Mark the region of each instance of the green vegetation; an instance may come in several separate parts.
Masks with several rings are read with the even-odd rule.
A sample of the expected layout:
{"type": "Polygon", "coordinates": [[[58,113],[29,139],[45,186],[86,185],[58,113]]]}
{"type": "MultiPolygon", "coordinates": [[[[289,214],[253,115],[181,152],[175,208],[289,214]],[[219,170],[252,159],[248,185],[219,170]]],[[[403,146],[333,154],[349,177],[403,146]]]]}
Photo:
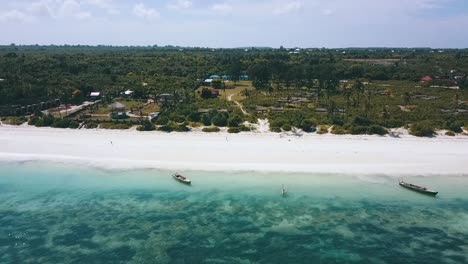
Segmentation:
{"type": "Polygon", "coordinates": [[[101,123],[99,126],[99,128],[103,129],[120,130],[124,130],[129,129],[132,125],[125,123],[101,123]]]}
{"type": "Polygon", "coordinates": [[[433,123],[429,121],[422,121],[412,124],[410,127],[410,134],[420,137],[432,137],[435,133],[435,127],[433,123]]]}
{"type": "Polygon", "coordinates": [[[137,128],[138,131],[152,131],[156,130],[156,128],[154,124],[150,121],[149,120],[145,120],[142,125],[137,128]]]}
{"type": "Polygon", "coordinates": [[[220,128],[216,126],[210,126],[212,127],[207,127],[203,128],[202,132],[203,131],[204,132],[211,133],[216,132],[220,132],[220,128]]]}
{"type": "Polygon", "coordinates": [[[9,125],[13,125],[18,126],[23,124],[27,122],[29,120],[26,117],[22,116],[18,117],[6,117],[1,119],[2,123],[9,125]]]}
{"type": "MultiPolygon", "coordinates": [[[[435,129],[447,129],[456,133],[463,133],[462,127],[468,125],[468,79],[468,50],[448,50],[442,53],[426,49],[346,49],[342,50],[308,49],[298,54],[291,54],[285,49],[252,49],[247,52],[242,49],[221,49],[216,51],[201,48],[149,47],[94,47],[72,46],[51,47],[10,45],[0,47],[0,78],[4,79],[0,84],[0,115],[16,116],[19,109],[25,108],[23,116],[36,112],[28,121],[30,125],[74,128],[82,124],[87,128],[96,127],[99,123],[103,127],[130,127],[138,124],[138,130],[189,131],[187,125],[202,124],[206,126],[229,127],[231,131],[242,131],[249,129],[241,125],[246,121],[255,122],[260,118],[269,120],[271,131],[278,132],[299,129],[309,133],[328,133],[327,128],[332,127],[333,134],[386,134],[388,129],[411,125],[411,134],[423,136],[433,135],[435,129]],[[56,111],[53,116],[43,116],[36,110],[41,103],[57,99],[64,103],[78,104],[88,99],[88,95],[95,90],[105,94],[100,103],[78,114],[61,119],[63,113],[56,111]],[[108,106],[116,102],[122,102],[131,116],[123,124],[108,117],[112,111],[108,106]],[[231,81],[227,83],[214,79],[210,87],[203,86],[202,81],[213,74],[230,76],[231,81]],[[146,116],[154,112],[161,112],[154,122],[142,121],[140,116],[146,116]],[[432,76],[433,82],[418,83],[422,76],[432,76]],[[434,86],[460,86],[458,91],[434,86]],[[248,75],[251,81],[239,81],[241,75],[248,75]],[[219,96],[213,96],[211,88],[219,89],[219,96]],[[127,90],[133,90],[131,95],[122,94],[127,90]]],[[[5,124],[19,124],[26,121],[25,117],[9,118],[3,120],[5,124]]]]}

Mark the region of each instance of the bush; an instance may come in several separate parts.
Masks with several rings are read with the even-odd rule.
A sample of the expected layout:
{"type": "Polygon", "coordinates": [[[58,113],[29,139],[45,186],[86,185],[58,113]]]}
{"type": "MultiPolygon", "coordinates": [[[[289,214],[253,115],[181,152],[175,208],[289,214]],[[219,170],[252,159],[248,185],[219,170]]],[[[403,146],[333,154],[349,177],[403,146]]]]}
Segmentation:
{"type": "Polygon", "coordinates": [[[206,126],[210,126],[212,124],[210,116],[207,114],[203,114],[201,117],[201,122],[206,126]]]}
{"type": "Polygon", "coordinates": [[[172,131],[179,132],[187,132],[191,130],[186,126],[182,124],[180,125],[174,122],[171,122],[167,124],[167,125],[159,127],[158,129],[159,131],[170,132],[174,132],[172,131]]]}
{"type": "Polygon", "coordinates": [[[226,115],[221,113],[218,113],[214,118],[213,116],[212,122],[215,126],[224,127],[228,124],[226,115]]]}
{"type": "Polygon", "coordinates": [[[204,129],[201,131],[209,133],[215,132],[219,132],[220,130],[220,128],[216,126],[213,126],[211,127],[202,128],[204,129]]]}
{"type": "Polygon", "coordinates": [[[239,128],[235,127],[231,127],[228,129],[228,133],[240,133],[241,132],[239,128]]]}
{"type": "Polygon", "coordinates": [[[251,128],[246,126],[242,124],[240,125],[238,126],[240,127],[238,127],[240,131],[245,132],[251,131],[251,128]]]}
{"type": "Polygon", "coordinates": [[[335,116],[331,118],[331,123],[334,125],[343,126],[344,124],[344,122],[342,118],[338,116],[335,116]]]}
{"type": "Polygon", "coordinates": [[[283,125],[282,128],[284,131],[291,131],[292,127],[291,129],[291,126],[286,124],[287,125],[283,125]]]}
{"type": "Polygon", "coordinates": [[[378,125],[370,125],[367,130],[367,134],[372,135],[384,135],[388,134],[388,130],[383,127],[378,125]]]}
{"type": "Polygon", "coordinates": [[[455,136],[455,133],[451,131],[447,131],[445,134],[445,135],[450,136],[455,136]]]}
{"type": "Polygon", "coordinates": [[[154,124],[150,121],[149,120],[145,120],[142,125],[137,128],[138,131],[154,131],[156,129],[154,124]]]}
{"type": "Polygon", "coordinates": [[[270,131],[275,133],[279,133],[282,132],[280,127],[272,126],[274,127],[270,127],[270,131]]]}
{"type": "Polygon", "coordinates": [[[357,116],[359,117],[355,117],[352,122],[353,125],[362,126],[368,126],[372,124],[372,120],[371,122],[368,118],[364,117],[363,117],[357,116]]]}
{"type": "Polygon", "coordinates": [[[306,119],[305,119],[301,122],[300,127],[301,129],[306,132],[315,132],[316,130],[316,122],[312,120],[306,119]]]}
{"type": "Polygon", "coordinates": [[[158,125],[167,125],[169,121],[169,118],[165,116],[161,116],[157,118],[155,122],[158,125]]]}
{"type": "Polygon", "coordinates": [[[328,132],[329,127],[324,125],[321,125],[320,127],[319,125],[318,132],[316,133],[321,134],[327,134],[328,132]]]}
{"type": "Polygon", "coordinates": [[[232,115],[228,118],[228,119],[227,123],[229,127],[238,127],[242,121],[241,117],[236,114],[232,115]]]}
{"type": "Polygon", "coordinates": [[[347,134],[347,131],[341,126],[336,125],[332,127],[331,133],[337,135],[342,135],[347,134]]]}
{"type": "Polygon", "coordinates": [[[174,113],[170,114],[169,118],[170,120],[175,122],[178,123],[182,123],[186,121],[185,117],[181,115],[175,114],[177,113],[174,113]]]}
{"type": "Polygon", "coordinates": [[[410,134],[420,137],[431,137],[433,136],[435,132],[434,131],[435,129],[432,123],[428,121],[421,121],[423,122],[418,122],[411,125],[410,128],[410,134]]]}
{"type": "Polygon", "coordinates": [[[94,122],[90,122],[86,124],[85,127],[87,129],[93,129],[98,127],[98,124],[94,122]]]}
{"type": "Polygon", "coordinates": [[[352,126],[348,128],[349,133],[353,135],[358,135],[367,134],[367,128],[369,128],[365,126],[361,126],[355,125],[356,126],[352,126]]]}
{"type": "Polygon", "coordinates": [[[123,130],[128,129],[132,126],[130,124],[122,123],[101,123],[100,126],[101,129],[106,129],[119,130],[123,130]]]}
{"type": "Polygon", "coordinates": [[[23,117],[10,117],[3,119],[3,121],[2,122],[8,125],[11,125],[18,126],[26,122],[27,122],[27,120],[26,118],[22,116],[23,117]]]}
{"type": "Polygon", "coordinates": [[[51,125],[52,127],[57,128],[68,128],[70,124],[70,120],[68,119],[58,119],[54,121],[51,125]]]}
{"type": "Polygon", "coordinates": [[[460,133],[464,131],[462,129],[463,125],[464,124],[456,120],[450,119],[446,122],[446,128],[447,128],[452,131],[456,133],[460,133]]]}

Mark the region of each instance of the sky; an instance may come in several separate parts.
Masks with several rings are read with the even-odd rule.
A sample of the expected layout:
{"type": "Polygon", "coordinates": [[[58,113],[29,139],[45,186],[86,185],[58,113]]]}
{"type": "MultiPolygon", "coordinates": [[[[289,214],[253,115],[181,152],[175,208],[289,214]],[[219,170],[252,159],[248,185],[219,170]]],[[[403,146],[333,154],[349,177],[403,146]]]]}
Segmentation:
{"type": "Polygon", "coordinates": [[[468,0],[207,0],[141,0],[137,1],[121,0],[0,0],[0,45],[17,44],[61,45],[65,44],[134,46],[165,45],[224,48],[262,46],[274,47],[335,48],[358,47],[421,47],[444,48],[468,48],[468,0]]]}

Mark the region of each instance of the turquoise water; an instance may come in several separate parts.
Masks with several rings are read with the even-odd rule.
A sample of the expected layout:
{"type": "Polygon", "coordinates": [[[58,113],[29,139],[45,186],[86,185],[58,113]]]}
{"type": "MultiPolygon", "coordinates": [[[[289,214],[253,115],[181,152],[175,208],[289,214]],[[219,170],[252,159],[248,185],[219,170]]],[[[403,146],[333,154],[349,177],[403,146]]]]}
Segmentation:
{"type": "Polygon", "coordinates": [[[468,263],[468,177],[457,176],[405,177],[409,181],[428,186],[441,191],[437,198],[425,196],[399,187],[395,177],[380,175],[369,176],[294,174],[279,173],[183,172],[193,180],[193,187],[183,185],[170,178],[171,172],[154,170],[110,171],[73,166],[32,163],[12,164],[0,164],[0,263],[468,263]],[[288,197],[281,197],[281,183],[290,191],[288,197]]]}

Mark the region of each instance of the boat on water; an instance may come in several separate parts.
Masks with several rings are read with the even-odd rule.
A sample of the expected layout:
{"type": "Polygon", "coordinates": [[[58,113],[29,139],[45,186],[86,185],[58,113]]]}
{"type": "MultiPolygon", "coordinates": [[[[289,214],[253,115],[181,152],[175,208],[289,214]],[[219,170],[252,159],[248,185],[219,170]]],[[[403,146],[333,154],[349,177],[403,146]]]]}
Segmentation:
{"type": "Polygon", "coordinates": [[[425,187],[420,186],[405,182],[403,180],[399,180],[399,185],[405,188],[425,194],[435,196],[439,193],[438,192],[433,190],[428,189],[425,187]]]}
{"type": "Polygon", "coordinates": [[[182,183],[190,185],[191,184],[191,180],[182,175],[178,173],[174,173],[176,174],[173,174],[173,178],[182,183]]]}
{"type": "Polygon", "coordinates": [[[281,192],[283,197],[285,197],[287,194],[287,190],[284,186],[283,184],[282,187],[282,191],[281,192]]]}

